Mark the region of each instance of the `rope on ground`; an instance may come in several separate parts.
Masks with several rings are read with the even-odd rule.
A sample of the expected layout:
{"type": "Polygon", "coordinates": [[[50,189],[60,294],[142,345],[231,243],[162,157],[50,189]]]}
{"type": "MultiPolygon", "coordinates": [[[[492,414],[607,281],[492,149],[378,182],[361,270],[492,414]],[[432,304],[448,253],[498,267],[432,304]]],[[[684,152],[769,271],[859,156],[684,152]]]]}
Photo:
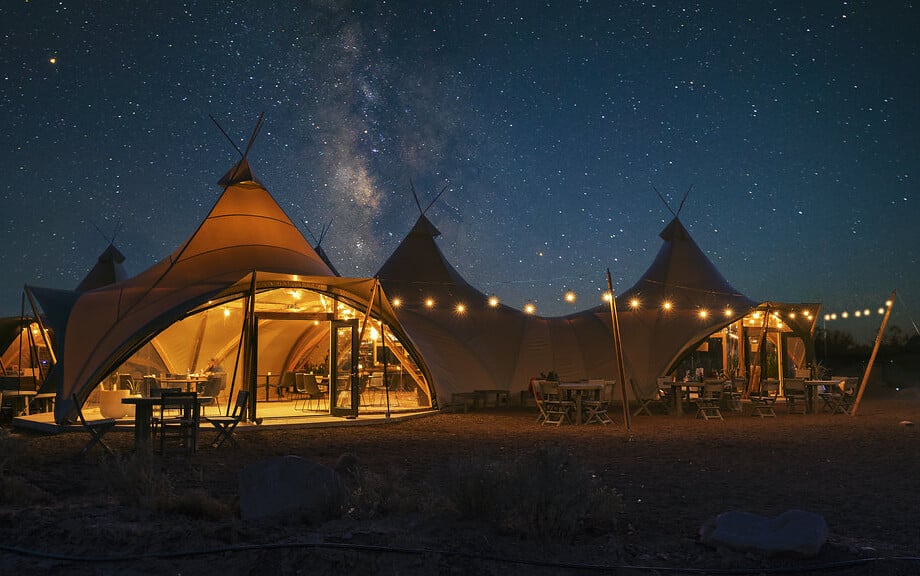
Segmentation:
{"type": "Polygon", "coordinates": [[[872,557],[799,566],[768,568],[695,568],[635,565],[603,565],[519,559],[454,551],[420,548],[411,548],[310,541],[227,546],[194,550],[153,552],[113,556],[80,556],[33,550],[0,544],[0,550],[29,557],[70,562],[97,563],[113,563],[151,559],[169,559],[238,552],[279,549],[308,548],[338,549],[364,552],[415,555],[429,555],[433,554],[510,564],[540,567],[605,572],[621,570],[629,570],[665,573],[742,575],[755,574],[791,574],[820,571],[829,571],[881,562],[920,562],[920,557],[907,556],[901,557],[872,557]]]}

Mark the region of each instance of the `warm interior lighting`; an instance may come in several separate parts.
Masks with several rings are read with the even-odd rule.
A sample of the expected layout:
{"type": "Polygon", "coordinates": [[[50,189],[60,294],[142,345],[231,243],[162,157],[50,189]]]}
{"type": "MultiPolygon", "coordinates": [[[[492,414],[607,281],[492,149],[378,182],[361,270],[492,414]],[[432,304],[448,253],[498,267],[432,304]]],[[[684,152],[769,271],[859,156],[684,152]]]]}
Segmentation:
{"type": "Polygon", "coordinates": [[[789,313],[789,318],[794,319],[796,317],[796,313],[794,311],[789,313]]]}
{"type": "Polygon", "coordinates": [[[564,298],[566,302],[573,303],[576,301],[576,295],[573,291],[569,291],[565,293],[564,298]]]}
{"type": "Polygon", "coordinates": [[[223,313],[224,317],[229,317],[231,313],[230,309],[226,307],[223,308],[223,313]]]}
{"type": "Polygon", "coordinates": [[[370,330],[370,339],[375,342],[379,339],[379,333],[375,327],[371,327],[370,330]]]}
{"type": "Polygon", "coordinates": [[[531,303],[527,303],[524,307],[524,312],[528,314],[534,314],[536,310],[536,309],[535,305],[531,303]]]}
{"type": "Polygon", "coordinates": [[[494,308],[498,306],[500,302],[498,297],[493,295],[489,297],[488,302],[489,306],[494,308]]]}
{"type": "Polygon", "coordinates": [[[759,319],[761,316],[761,312],[759,311],[755,311],[752,315],[753,318],[755,319],[759,319]]]}

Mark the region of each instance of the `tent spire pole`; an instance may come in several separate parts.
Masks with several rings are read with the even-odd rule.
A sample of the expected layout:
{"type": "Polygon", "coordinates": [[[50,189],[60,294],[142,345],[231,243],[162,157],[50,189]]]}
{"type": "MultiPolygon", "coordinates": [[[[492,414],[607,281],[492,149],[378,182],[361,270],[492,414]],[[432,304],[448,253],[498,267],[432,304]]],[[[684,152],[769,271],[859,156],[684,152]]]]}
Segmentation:
{"type": "Polygon", "coordinates": [[[886,311],[879,329],[873,349],[853,405],[849,415],[855,417],[862,397],[881,343],[882,339],[896,296],[896,290],[891,293],[890,299],[887,304],[886,311]]]}
{"type": "Polygon", "coordinates": [[[624,419],[627,435],[627,441],[634,440],[631,431],[631,425],[629,403],[626,382],[626,375],[624,358],[616,308],[616,302],[613,290],[611,276],[610,272],[608,267],[606,274],[609,295],[611,296],[609,301],[612,325],[614,334],[614,346],[616,359],[618,378],[620,385],[623,407],[624,419]]]}

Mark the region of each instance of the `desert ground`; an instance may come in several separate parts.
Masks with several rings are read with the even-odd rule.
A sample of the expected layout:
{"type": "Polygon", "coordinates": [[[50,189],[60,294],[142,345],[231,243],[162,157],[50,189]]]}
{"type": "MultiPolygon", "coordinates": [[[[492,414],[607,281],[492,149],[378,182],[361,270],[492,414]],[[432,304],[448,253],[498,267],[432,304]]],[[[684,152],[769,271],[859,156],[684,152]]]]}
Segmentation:
{"type": "MultiPolygon", "coordinates": [[[[89,437],[80,432],[46,435],[9,429],[0,431],[0,574],[26,574],[572,574],[765,573],[910,574],[920,573],[920,458],[920,394],[894,392],[865,396],[856,416],[825,414],[793,415],[778,407],[775,419],[730,415],[721,422],[663,415],[634,417],[628,435],[621,414],[614,412],[615,424],[549,427],[537,424],[535,408],[515,407],[440,414],[382,425],[286,429],[257,427],[237,433],[239,447],[201,448],[196,454],[132,455],[132,432],[114,431],[105,438],[118,455],[113,459],[97,448],[81,459],[78,453],[89,437]],[[493,463],[524,462],[541,450],[582,475],[583,485],[600,489],[610,509],[583,511],[576,528],[559,538],[499,522],[467,500],[465,509],[458,506],[456,481],[463,467],[488,469],[493,463]],[[319,522],[296,516],[246,522],[238,514],[238,472],[254,462],[292,454],[334,468],[344,453],[352,456],[360,472],[359,492],[340,518],[319,522]],[[823,514],[831,533],[817,558],[769,557],[757,553],[711,548],[699,543],[699,527],[723,511],[743,510],[772,517],[791,508],[823,514]]],[[[517,485],[479,485],[482,495],[532,503],[536,511],[559,490],[574,498],[596,498],[572,483],[523,477],[517,485]]],[[[212,432],[202,431],[206,444],[212,432]]]]}

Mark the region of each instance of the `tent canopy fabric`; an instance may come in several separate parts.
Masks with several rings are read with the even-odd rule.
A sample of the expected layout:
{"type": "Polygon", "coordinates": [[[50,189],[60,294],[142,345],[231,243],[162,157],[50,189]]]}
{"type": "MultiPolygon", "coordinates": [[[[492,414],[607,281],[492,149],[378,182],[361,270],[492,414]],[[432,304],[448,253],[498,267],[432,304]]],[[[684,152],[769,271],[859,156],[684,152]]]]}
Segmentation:
{"type": "Polygon", "coordinates": [[[423,213],[408,234],[376,274],[389,295],[402,303],[397,311],[401,323],[425,357],[438,391],[443,395],[480,389],[527,390],[530,378],[553,370],[568,380],[611,377],[613,362],[612,332],[602,319],[590,312],[555,318],[538,317],[503,305],[490,306],[488,297],[467,282],[447,260],[434,239],[441,233],[423,213]]]}
{"type": "MultiPolygon", "coordinates": [[[[683,353],[694,348],[707,336],[743,317],[756,307],[757,303],[735,289],[721,274],[692,238],[676,216],[660,233],[663,243],[651,265],[633,286],[617,298],[617,309],[628,371],[642,392],[649,393],[654,389],[657,377],[666,374],[683,353]]],[[[609,313],[606,306],[596,308],[599,314],[609,313]]]]}
{"type": "Polygon", "coordinates": [[[30,288],[55,329],[63,327],[58,365],[52,373],[56,379],[58,397],[55,406],[55,418],[60,421],[68,417],[73,408],[69,399],[74,391],[82,400],[98,382],[132,351],[151,336],[258,270],[274,273],[310,276],[328,276],[332,273],[265,188],[252,179],[248,162],[244,159],[231,174],[238,175],[236,179],[225,177],[227,186],[197,230],[171,255],[135,277],[113,284],[82,292],[53,291],[30,288]]]}
{"type": "Polygon", "coordinates": [[[123,281],[129,276],[123,265],[126,257],[112,244],[109,245],[98,258],[94,266],[77,286],[76,291],[81,292],[123,281]]]}

